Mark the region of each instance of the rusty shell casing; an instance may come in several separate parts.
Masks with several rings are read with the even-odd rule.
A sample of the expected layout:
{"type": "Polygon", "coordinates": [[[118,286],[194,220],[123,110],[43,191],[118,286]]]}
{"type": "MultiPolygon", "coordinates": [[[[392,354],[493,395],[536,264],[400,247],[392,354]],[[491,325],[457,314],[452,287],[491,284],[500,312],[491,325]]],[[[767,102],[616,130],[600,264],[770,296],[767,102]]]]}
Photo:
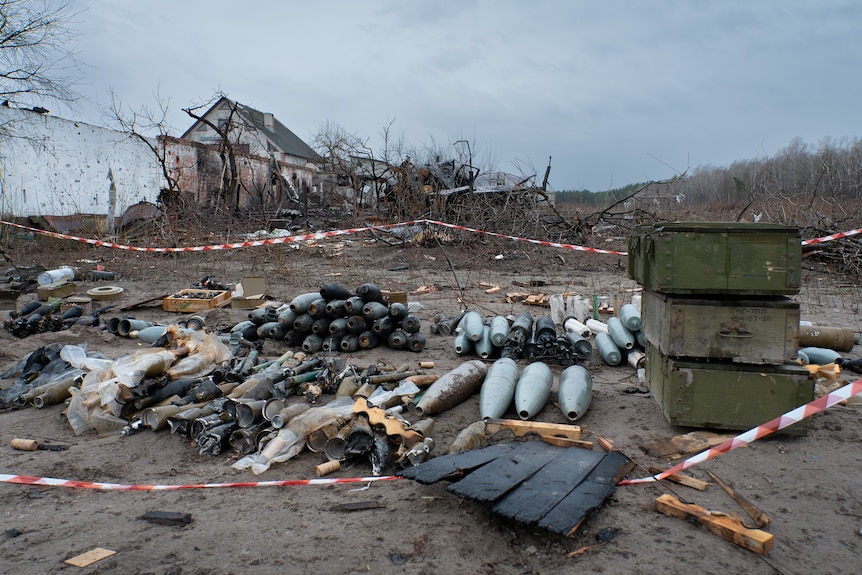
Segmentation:
{"type": "Polygon", "coordinates": [[[358,390],[360,385],[357,377],[350,375],[343,377],[336,391],[336,397],[351,396],[358,390]]]}
{"type": "Polygon", "coordinates": [[[63,402],[70,396],[69,389],[74,386],[79,379],[65,378],[64,380],[48,385],[44,386],[41,393],[32,399],[33,406],[37,408],[42,408],[47,405],[55,405],[63,402]]]}
{"type": "Polygon", "coordinates": [[[553,375],[549,367],[544,362],[535,362],[526,366],[522,371],[516,386],[514,397],[514,403],[516,411],[521,419],[526,420],[536,415],[543,409],[549,398],[553,380],[553,375]]]}
{"type": "Polygon", "coordinates": [[[157,407],[150,407],[143,410],[141,416],[142,423],[154,431],[158,431],[168,426],[168,418],[175,415],[185,408],[184,406],[172,405],[166,405],[157,407]]]}
{"type": "Polygon", "coordinates": [[[485,430],[485,425],[484,421],[476,421],[460,431],[447,451],[447,453],[456,453],[478,449],[484,446],[486,437],[485,430]]]}
{"type": "Polygon", "coordinates": [[[574,365],[565,369],[561,374],[558,389],[558,403],[563,414],[569,421],[575,421],[585,414],[591,403],[592,391],[592,379],[589,371],[581,366],[574,365]]]}
{"type": "Polygon", "coordinates": [[[447,410],[459,404],[479,391],[487,371],[485,364],[480,360],[469,360],[443,375],[430,385],[415,408],[416,413],[422,416],[427,416],[447,410]]]}
{"type": "Polygon", "coordinates": [[[512,404],[519,377],[519,370],[516,362],[510,358],[501,358],[494,362],[488,369],[480,391],[480,398],[479,413],[482,420],[489,418],[501,418],[512,404]]]}
{"type": "Polygon", "coordinates": [[[323,477],[332,473],[339,470],[341,466],[339,459],[333,459],[317,465],[314,469],[314,473],[317,478],[323,477]]]}
{"type": "Polygon", "coordinates": [[[435,420],[429,417],[427,418],[421,419],[411,424],[408,428],[419,433],[424,437],[430,437],[434,431],[435,425],[435,420]]]}
{"type": "Polygon", "coordinates": [[[858,343],[858,336],[852,329],[800,324],[799,333],[799,347],[820,347],[830,349],[841,352],[847,352],[852,351],[853,347],[858,343]]]}

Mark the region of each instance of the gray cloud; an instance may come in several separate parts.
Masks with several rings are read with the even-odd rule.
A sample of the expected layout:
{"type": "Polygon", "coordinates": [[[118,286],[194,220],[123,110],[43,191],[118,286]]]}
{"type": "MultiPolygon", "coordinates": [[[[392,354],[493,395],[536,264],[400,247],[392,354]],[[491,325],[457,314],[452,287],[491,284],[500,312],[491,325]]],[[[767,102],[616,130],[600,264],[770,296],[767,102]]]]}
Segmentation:
{"type": "Polygon", "coordinates": [[[190,122],[179,109],[207,99],[219,88],[235,99],[272,113],[307,140],[329,119],[379,146],[380,129],[394,119],[393,129],[410,143],[448,145],[466,136],[480,156],[495,158],[499,169],[516,172],[515,161],[529,161],[541,173],[549,155],[555,158],[550,180],[555,189],[587,188],[595,190],[674,175],[674,171],[705,164],[720,165],[777,151],[796,136],[813,143],[827,136],[843,137],[859,135],[858,96],[862,83],[859,71],[862,5],[850,0],[759,2],[634,1],[628,2],[478,0],[467,2],[330,1],[325,3],[194,1],[115,2],[110,0],[78,0],[85,93],[88,99],[74,114],[91,123],[102,123],[97,108],[112,86],[128,106],[151,105],[157,89],[172,102],[171,122],[180,133],[190,122]]]}

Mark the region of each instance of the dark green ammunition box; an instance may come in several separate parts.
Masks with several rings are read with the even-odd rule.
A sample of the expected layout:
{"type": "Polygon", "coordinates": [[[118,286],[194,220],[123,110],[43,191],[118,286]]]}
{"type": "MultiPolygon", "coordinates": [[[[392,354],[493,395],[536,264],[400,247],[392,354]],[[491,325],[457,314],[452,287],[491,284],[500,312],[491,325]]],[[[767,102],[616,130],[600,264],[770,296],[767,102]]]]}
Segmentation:
{"type": "Polygon", "coordinates": [[[628,257],[628,276],[648,290],[671,294],[711,294],[767,296],[796,294],[801,286],[801,239],[799,230],[793,227],[765,224],[735,223],[658,223],[651,225],[638,227],[629,240],[628,257]]]}
{"type": "Polygon", "coordinates": [[[750,364],[781,364],[794,358],[799,347],[799,304],[786,297],[747,299],[717,296],[708,299],[701,296],[677,296],[645,291],[642,300],[642,329],[647,340],[663,354],[680,358],[721,359],[750,364]]]}
{"type": "MultiPolygon", "coordinates": [[[[748,365],[719,362],[682,360],[664,356],[654,346],[647,344],[646,374],[651,392],[669,423],[682,426],[736,430],[747,430],[767,422],[814,399],[814,380],[806,369],[798,365],[748,365]]],[[[786,428],[783,432],[791,434],[805,434],[810,418],[786,428]]]]}

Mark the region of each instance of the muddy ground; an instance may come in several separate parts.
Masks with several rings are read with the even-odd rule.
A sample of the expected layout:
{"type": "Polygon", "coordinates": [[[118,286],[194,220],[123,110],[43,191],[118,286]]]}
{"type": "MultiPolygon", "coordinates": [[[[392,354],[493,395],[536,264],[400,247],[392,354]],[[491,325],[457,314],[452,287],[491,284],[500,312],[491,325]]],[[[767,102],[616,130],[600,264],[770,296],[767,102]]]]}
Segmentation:
{"type": "MultiPolygon", "coordinates": [[[[775,548],[765,557],[732,544],[692,524],[655,512],[655,497],[667,492],[710,509],[743,514],[737,504],[715,484],[703,492],[670,483],[618,487],[614,496],[569,538],[498,519],[482,506],[447,493],[445,484],[423,485],[407,480],[348,485],[216,489],[163,492],[104,492],[44,486],[0,485],[0,572],[8,574],[97,573],[214,575],[288,573],[495,573],[672,573],[827,574],[858,573],[862,546],[862,405],[837,406],[815,417],[806,436],[768,438],[689,469],[691,475],[707,481],[707,468],[735,487],[770,516],[775,548]],[[192,523],[179,527],[150,523],[139,518],[150,510],[191,513],[192,523]],[[117,553],[82,569],[63,561],[97,547],[117,553]],[[596,542],[596,534],[605,527],[622,530],[611,542],[569,559],[569,553],[596,542]],[[343,503],[368,503],[377,508],[348,512],[336,509],[343,503]]],[[[208,275],[225,283],[261,273],[269,278],[268,295],[281,302],[334,281],[352,289],[368,281],[393,291],[412,292],[421,286],[435,286],[435,292],[409,297],[422,305],[419,314],[429,341],[423,354],[379,348],[348,357],[360,368],[377,361],[393,365],[432,359],[439,374],[460,364],[448,337],[428,333],[434,312],[457,313],[460,299],[484,315],[543,311],[536,307],[501,303],[501,294],[487,295],[479,282],[501,285],[503,291],[620,295],[623,304],[637,286],[626,277],[623,257],[554,250],[495,239],[459,247],[395,247],[354,237],[344,241],[332,240],[296,249],[279,246],[208,254],[148,255],[43,241],[14,241],[7,252],[19,265],[35,263],[49,266],[96,259],[118,275],[114,284],[125,289],[120,305],[175,292],[208,275]],[[512,282],[545,282],[545,286],[525,289],[512,282]]],[[[75,436],[60,406],[0,412],[0,469],[2,473],[130,484],[179,484],[311,478],[321,456],[308,451],[257,476],[232,469],[234,456],[202,457],[190,441],[165,431],[99,438],[95,433],[75,436]],[[69,445],[66,451],[15,451],[8,445],[13,436],[69,445]]],[[[594,379],[593,405],[580,421],[584,439],[607,437],[639,464],[629,477],[645,475],[646,466],[670,464],[641,450],[646,443],[692,430],[669,425],[652,397],[622,393],[638,381],[632,367],[609,368],[596,355],[587,365],[594,379]]],[[[803,319],[860,331],[859,291],[852,281],[808,269],[799,297],[803,319]]],[[[83,344],[114,358],[141,348],[137,342],[87,327],[17,339],[0,329],[0,369],[5,369],[27,353],[52,341],[83,344]]],[[[459,430],[478,419],[478,396],[436,417],[435,453],[443,453],[459,430]]],[[[183,316],[163,312],[157,302],[134,310],[135,318],[171,323],[183,316]]],[[[226,308],[209,313],[208,325],[237,323],[248,312],[226,308]]],[[[559,410],[550,402],[536,419],[565,423],[559,410]]],[[[370,464],[339,470],[333,477],[369,476],[370,464]]],[[[288,348],[268,341],[263,354],[272,359],[288,348]]],[[[106,284],[82,281],[77,292],[106,284]]],[[[36,297],[26,293],[18,305],[36,297]]],[[[859,346],[845,356],[856,357],[859,346]]]]}

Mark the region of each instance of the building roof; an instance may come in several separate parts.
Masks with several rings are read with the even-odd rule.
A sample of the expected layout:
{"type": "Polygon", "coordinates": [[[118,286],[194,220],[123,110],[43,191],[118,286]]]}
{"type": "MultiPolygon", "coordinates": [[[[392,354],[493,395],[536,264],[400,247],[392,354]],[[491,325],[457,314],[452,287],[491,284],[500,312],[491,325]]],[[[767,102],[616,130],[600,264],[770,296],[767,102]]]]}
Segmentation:
{"type": "MultiPolygon", "coordinates": [[[[272,129],[266,126],[264,113],[249,106],[236,102],[236,109],[239,115],[249,124],[265,135],[270,140],[283,152],[293,156],[300,157],[312,162],[317,162],[321,160],[320,156],[300,138],[273,116],[272,129]]],[[[225,101],[231,104],[235,103],[226,97],[220,97],[202,117],[208,115],[225,101]]],[[[185,139],[194,131],[201,122],[198,120],[180,137],[185,139]]]]}

